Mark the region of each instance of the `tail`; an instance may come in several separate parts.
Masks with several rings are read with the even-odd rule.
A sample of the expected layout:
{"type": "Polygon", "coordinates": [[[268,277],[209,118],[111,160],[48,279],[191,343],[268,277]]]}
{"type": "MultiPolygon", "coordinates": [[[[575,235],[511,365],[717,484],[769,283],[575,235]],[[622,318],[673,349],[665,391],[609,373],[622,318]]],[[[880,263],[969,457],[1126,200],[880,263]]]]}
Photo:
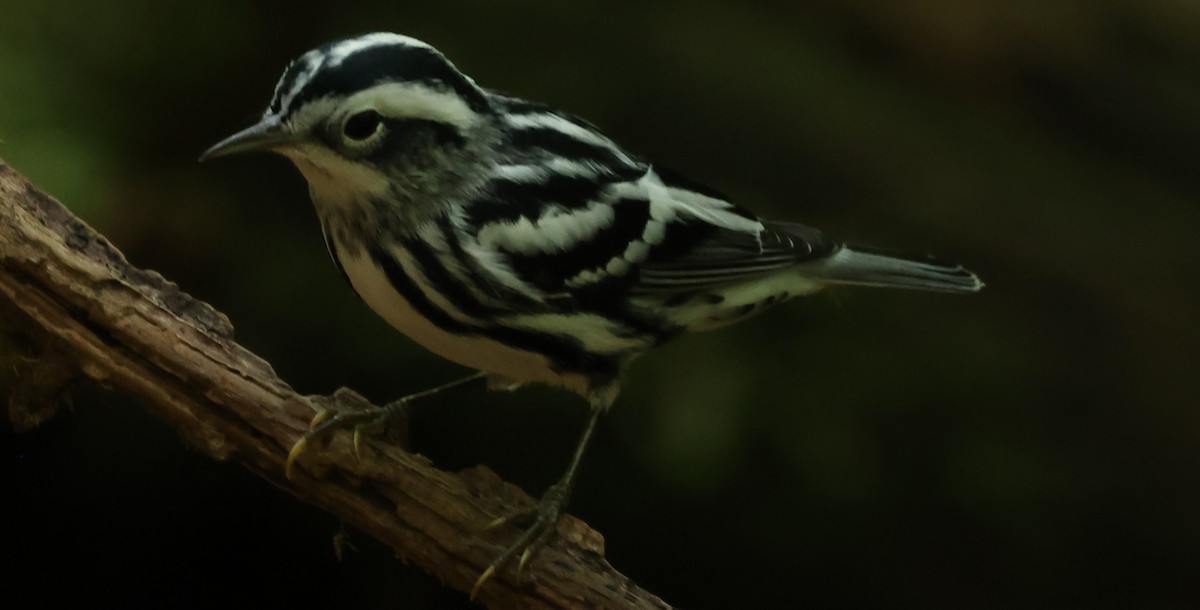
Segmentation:
{"type": "Polygon", "coordinates": [[[929,257],[915,257],[895,254],[858,246],[842,246],[834,254],[813,265],[813,274],[824,283],[900,288],[943,292],[966,293],[979,291],[984,285],[975,274],[958,265],[945,263],[929,257]]]}

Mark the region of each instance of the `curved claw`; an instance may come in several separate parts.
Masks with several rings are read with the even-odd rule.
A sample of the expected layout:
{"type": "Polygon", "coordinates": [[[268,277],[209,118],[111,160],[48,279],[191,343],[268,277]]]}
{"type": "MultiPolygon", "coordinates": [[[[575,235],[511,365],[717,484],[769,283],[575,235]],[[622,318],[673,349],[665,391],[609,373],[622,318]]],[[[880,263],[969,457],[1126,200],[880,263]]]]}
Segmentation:
{"type": "Polygon", "coordinates": [[[324,409],[320,409],[309,422],[309,430],[312,430],[330,417],[331,411],[324,409]]]}
{"type": "MultiPolygon", "coordinates": [[[[361,461],[363,450],[362,434],[364,427],[367,434],[377,433],[386,430],[387,419],[398,415],[402,418],[407,407],[411,402],[446,392],[453,389],[465,387],[475,380],[486,379],[487,373],[477,372],[465,378],[401,398],[382,407],[367,406],[367,408],[351,411],[321,407],[309,423],[309,430],[292,446],[285,463],[285,474],[290,480],[296,461],[312,440],[338,427],[354,426],[354,445],[356,457],[361,461]]],[[[361,407],[366,400],[343,388],[335,393],[333,402],[347,394],[358,399],[353,401],[361,407]]]]}
{"type": "Polygon", "coordinates": [[[512,515],[507,515],[498,517],[487,524],[484,528],[485,531],[489,531],[501,526],[507,523],[512,519],[512,515]]]}
{"type": "Polygon", "coordinates": [[[355,458],[360,462],[362,462],[362,426],[358,426],[354,428],[353,439],[353,443],[355,458]]]}
{"type": "Polygon", "coordinates": [[[519,579],[529,559],[532,555],[532,546],[523,551],[519,557],[516,572],[518,580],[519,579]]]}
{"type": "Polygon", "coordinates": [[[484,571],[475,582],[470,591],[470,599],[474,600],[480,588],[487,582],[502,568],[506,565],[519,553],[516,575],[519,579],[531,556],[544,544],[554,530],[556,519],[548,525],[540,521],[527,530],[519,539],[503,551],[484,571]]]}
{"type": "Polygon", "coordinates": [[[496,565],[490,565],[477,579],[473,585],[469,593],[469,599],[474,601],[479,590],[485,583],[489,581],[496,571],[496,565]]]}
{"type": "Polygon", "coordinates": [[[290,480],[292,479],[294,463],[307,447],[309,434],[305,434],[293,445],[289,452],[285,462],[285,477],[290,480]]]}
{"type": "Polygon", "coordinates": [[[323,430],[322,426],[327,419],[331,417],[331,411],[324,409],[320,409],[309,422],[308,431],[302,435],[290,449],[285,461],[285,477],[291,481],[294,470],[294,465],[298,458],[306,449],[310,439],[319,434],[318,428],[323,430]]]}
{"type": "Polygon", "coordinates": [[[516,575],[518,580],[531,559],[548,541],[555,533],[566,498],[560,487],[554,486],[536,507],[496,518],[485,526],[485,530],[490,530],[513,521],[519,521],[532,516],[535,520],[523,533],[498,556],[489,565],[472,586],[470,593],[472,601],[480,588],[515,557],[517,558],[516,575]]]}
{"type": "MultiPolygon", "coordinates": [[[[290,481],[293,477],[295,463],[307,448],[311,440],[325,434],[330,430],[341,425],[343,421],[354,414],[336,413],[326,409],[321,409],[314,416],[309,424],[309,428],[296,442],[291,448],[285,461],[285,475],[290,481]]],[[[358,443],[356,434],[356,449],[358,443]]]]}

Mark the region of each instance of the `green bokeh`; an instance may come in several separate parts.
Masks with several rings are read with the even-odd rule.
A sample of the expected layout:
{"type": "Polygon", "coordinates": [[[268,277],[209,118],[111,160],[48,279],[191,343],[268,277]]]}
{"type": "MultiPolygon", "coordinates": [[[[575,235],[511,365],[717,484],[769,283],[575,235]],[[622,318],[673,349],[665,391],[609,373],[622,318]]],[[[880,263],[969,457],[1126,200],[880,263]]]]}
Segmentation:
{"type": "MultiPolygon", "coordinates": [[[[718,188],[762,215],[814,224],[835,237],[960,260],[989,283],[972,298],[846,289],[795,302],[730,329],[681,339],[639,360],[584,467],[572,510],[605,533],[610,560],[642,585],[683,607],[1188,607],[1200,600],[1194,576],[1200,569],[1200,255],[1200,4],[1167,0],[728,2],[241,2],[177,3],[123,0],[104,3],[6,0],[0,25],[0,156],[93,224],[138,264],[155,269],[229,314],[241,339],[302,392],[328,392],[344,384],[384,401],[461,373],[387,328],[350,293],[327,260],[302,178],[280,158],[250,157],[197,165],[199,151],[257,118],[287,60],[331,38],[386,28],[434,43],[481,84],[564,107],[593,121],[632,150],[718,188]]],[[[72,412],[32,435],[3,434],[4,483],[11,483],[22,528],[0,551],[17,595],[55,595],[60,582],[94,586],[100,605],[212,606],[236,585],[265,605],[465,607],[467,603],[359,536],[360,552],[336,565],[327,544],[337,525],[231,466],[211,464],[121,398],[82,388],[72,412]]],[[[562,470],[582,422],[582,401],[557,391],[528,390],[442,401],[417,414],[414,443],[444,468],[486,463],[535,495],[562,470]]]]}

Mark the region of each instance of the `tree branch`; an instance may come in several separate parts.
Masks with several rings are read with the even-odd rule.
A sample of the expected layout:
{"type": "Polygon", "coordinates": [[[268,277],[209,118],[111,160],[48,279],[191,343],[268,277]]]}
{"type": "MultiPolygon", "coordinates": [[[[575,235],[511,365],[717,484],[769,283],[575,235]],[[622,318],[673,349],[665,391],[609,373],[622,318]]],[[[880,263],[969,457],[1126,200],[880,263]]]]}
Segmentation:
{"type": "MultiPolygon", "coordinates": [[[[464,592],[504,544],[519,533],[510,527],[484,534],[484,526],[495,517],[534,504],[533,499],[482,466],[454,474],[436,469],[423,457],[378,444],[361,460],[355,458],[347,434],[338,432],[326,448],[312,448],[291,481],[283,476],[286,452],[306,428],[319,400],[353,403],[366,400],[345,390],[330,397],[302,397],[276,376],[269,364],[232,340],[232,325],[222,313],[185,293],[157,273],[134,267],[104,238],[0,160],[0,321],[0,331],[22,355],[17,382],[9,402],[10,418],[18,429],[29,429],[53,415],[64,384],[81,375],[138,397],[148,412],[176,427],[189,442],[216,460],[236,460],[267,481],[335,515],[390,546],[403,558],[464,592]]],[[[557,536],[538,554],[519,582],[508,570],[480,591],[479,600],[493,608],[670,608],[667,604],[613,569],[603,557],[603,537],[570,515],[560,523],[557,536]]]]}

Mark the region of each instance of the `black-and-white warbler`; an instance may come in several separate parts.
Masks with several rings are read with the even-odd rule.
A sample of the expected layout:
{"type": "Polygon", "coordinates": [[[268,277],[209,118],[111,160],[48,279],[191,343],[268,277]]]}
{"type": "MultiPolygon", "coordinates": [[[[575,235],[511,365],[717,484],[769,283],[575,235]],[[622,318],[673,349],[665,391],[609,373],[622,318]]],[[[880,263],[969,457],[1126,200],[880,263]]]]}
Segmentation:
{"type": "Polygon", "coordinates": [[[567,472],[544,496],[531,527],[484,571],[476,587],[519,553],[521,566],[553,531],[597,419],[615,400],[622,373],[637,355],[684,332],[708,329],[738,321],[784,301],[836,283],[974,293],[983,286],[976,276],[956,265],[847,246],[803,225],[760,219],[708,189],[637,158],[581,119],[549,107],[482,88],[427,43],[396,34],[378,33],[337,41],[306,53],[287,67],[260,122],[214,145],[202,158],[253,150],[273,150],[291,159],[307,180],[330,254],[353,288],[374,311],[421,345],[496,382],[507,385],[536,382],[563,387],[586,398],[593,410],[567,472]]]}

